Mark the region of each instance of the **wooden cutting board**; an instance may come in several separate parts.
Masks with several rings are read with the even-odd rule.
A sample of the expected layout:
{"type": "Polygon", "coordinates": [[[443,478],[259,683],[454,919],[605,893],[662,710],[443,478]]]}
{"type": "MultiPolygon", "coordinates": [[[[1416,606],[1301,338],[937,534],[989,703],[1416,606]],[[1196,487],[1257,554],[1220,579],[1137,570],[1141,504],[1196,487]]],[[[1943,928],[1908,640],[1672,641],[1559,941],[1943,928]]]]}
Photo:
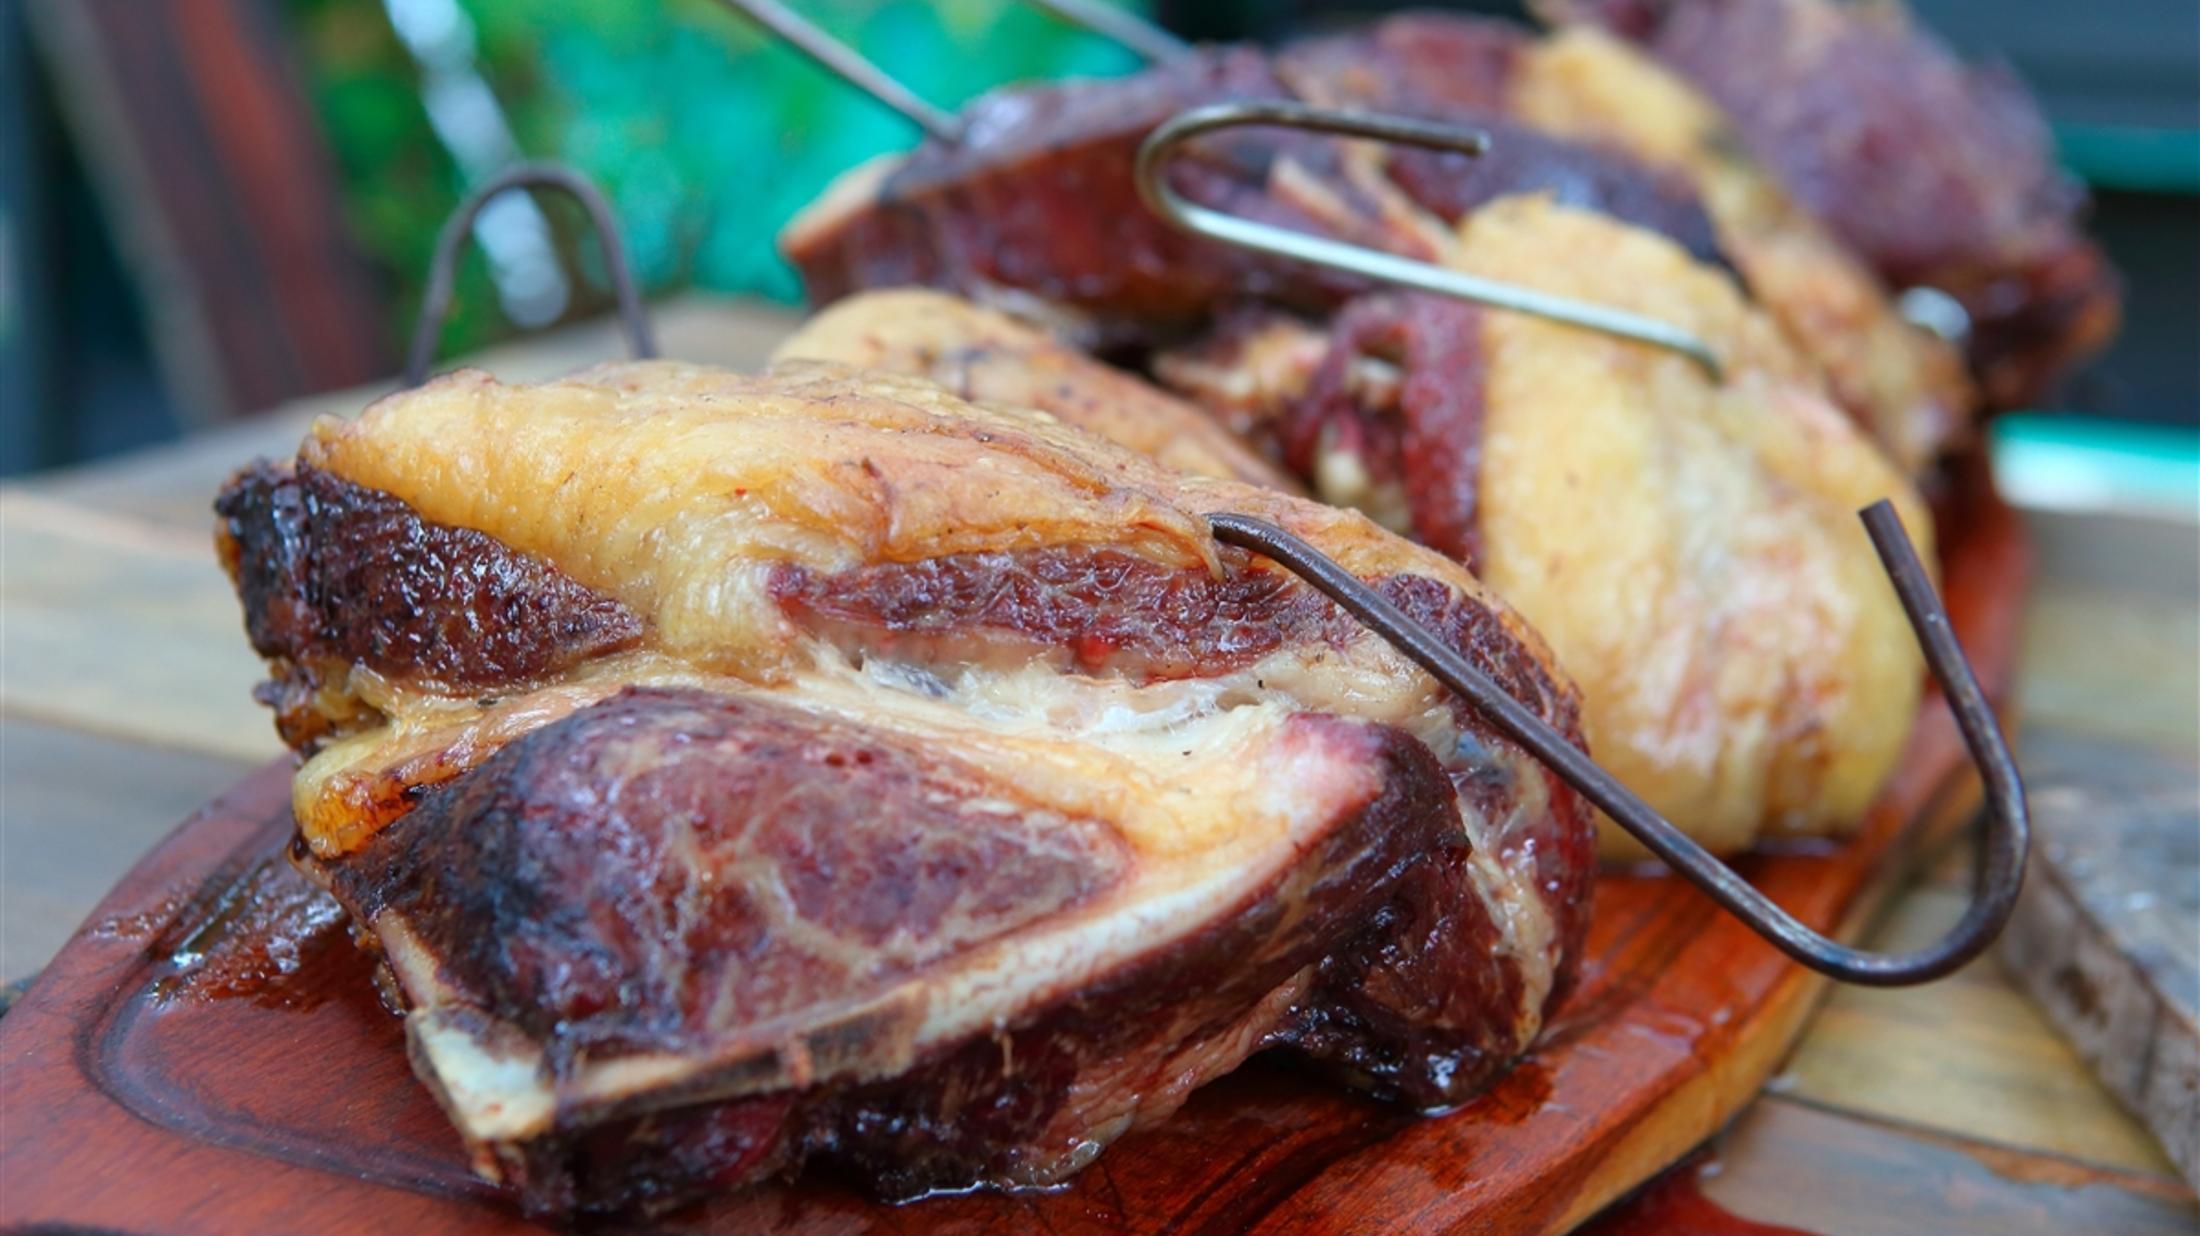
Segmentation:
{"type": "MultiPolygon", "coordinates": [[[[487,1232],[528,1228],[495,1190],[469,1175],[455,1134],[406,1066],[400,1021],[384,1010],[334,908],[288,870],[288,767],[269,766],[191,818],[132,870],[1,1025],[0,1227],[40,1223],[139,1231],[487,1232]]],[[[1682,882],[1654,874],[1625,874],[1600,881],[1582,983],[1532,1054],[1488,1094],[1450,1115],[1420,1119],[1259,1060],[1200,1092],[1166,1124],[1125,1138],[1061,1190],[1036,1194],[968,1194],[889,1208],[825,1174],[688,1208],[648,1230],[721,1233],[1328,1232],[1391,1230],[1547,1231],[1567,1229],[1688,1152],[1752,1098],[1793,1041],[1825,983],[1788,962],[1682,882]]],[[[1747,859],[1744,874],[1807,922],[1855,936],[1899,880],[1908,856],[1969,818],[1978,793],[1947,710],[1930,696],[1902,766],[1856,840],[1747,859]]],[[[1992,492],[1982,464],[1965,470],[1942,505],[1943,587],[1955,626],[1992,697],[2005,699],[2030,555],[2019,522],[1992,492]]]]}
{"type": "Polygon", "coordinates": [[[2034,867],[2000,948],[2001,960],[2112,1092],[2152,1131],[2190,1184],[2200,1189],[2200,773],[2189,753],[2172,753],[2054,731],[2026,747],[2035,830],[2034,867]]]}

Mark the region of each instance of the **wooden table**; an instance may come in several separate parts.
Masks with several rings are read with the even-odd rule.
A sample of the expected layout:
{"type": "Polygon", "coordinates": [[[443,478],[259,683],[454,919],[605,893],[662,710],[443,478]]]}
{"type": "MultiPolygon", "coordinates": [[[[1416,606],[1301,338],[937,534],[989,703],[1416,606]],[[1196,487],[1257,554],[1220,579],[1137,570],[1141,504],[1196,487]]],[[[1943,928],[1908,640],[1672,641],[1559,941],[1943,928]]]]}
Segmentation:
{"type": "MultiPolygon", "coordinates": [[[[211,554],[209,501],[227,471],[256,454],[287,455],[314,414],[354,412],[378,392],[345,392],[142,455],[0,488],[0,976],[30,975],[57,949],[110,884],[175,821],[281,749],[249,690],[263,672],[243,640],[236,603],[211,554]]],[[[1713,1145],[1692,1186],[1735,1216],[1826,1232],[2195,1231],[2200,1208],[2145,1132],[2122,1112],[1989,959],[1935,986],[1899,991],[1836,990],[1776,1081],[1713,1145]]],[[[2200,745],[2200,560],[2191,523],[2028,512],[2041,560],[2023,655],[2025,741],[2077,734],[2168,748],[2189,762],[2200,745]]],[[[668,356],[755,367],[791,321],[780,309],[686,299],[658,309],[659,334],[668,356]]],[[[1939,856],[1892,909],[1875,943],[1889,948],[1930,938],[1954,919],[1964,901],[1966,855],[1939,856]]],[[[476,362],[506,378],[544,377],[617,353],[611,328],[595,323],[492,352],[476,362]]]]}

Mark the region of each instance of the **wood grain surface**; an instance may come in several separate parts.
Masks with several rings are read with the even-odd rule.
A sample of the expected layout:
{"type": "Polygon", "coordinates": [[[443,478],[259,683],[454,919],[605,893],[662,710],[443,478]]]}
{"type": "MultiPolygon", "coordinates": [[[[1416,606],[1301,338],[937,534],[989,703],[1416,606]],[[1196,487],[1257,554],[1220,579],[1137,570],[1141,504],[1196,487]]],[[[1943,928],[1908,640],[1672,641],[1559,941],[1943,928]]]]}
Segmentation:
{"type": "MultiPolygon", "coordinates": [[[[416,1224],[433,1231],[492,1230],[518,1222],[498,1196],[467,1173],[453,1133],[405,1067],[399,1022],[382,1009],[338,916],[287,868],[287,766],[277,762],[192,819],[133,871],[0,1028],[0,1109],[43,1113],[35,1132],[15,1122],[0,1132],[0,1224],[47,1222],[114,1228],[253,1228],[312,1198],[325,1231],[416,1224]]],[[[1200,1092],[1176,1119],[1124,1140],[1064,1189],[1046,1194],[953,1196],[902,1207],[877,1207],[826,1175],[716,1201],[675,1215],[664,1227],[700,1231],[1149,1231],[1556,1230],[1572,1226],[1704,1141],[1754,1095],[1790,1046],[1823,987],[1684,885],[1659,875],[1621,875],[1599,883],[1584,982],[1531,1057],[1484,1097],[1451,1115],[1421,1120],[1260,1062],[1200,1092]]],[[[1905,762],[1860,836],[1849,844],[1748,859],[1746,874],[1806,921],[1854,935],[1896,882],[1903,857],[1965,819],[1975,790],[1944,707],[1929,699],[1905,762]]],[[[2019,525],[1973,468],[1943,530],[1949,610],[1991,692],[2006,691],[2028,558],[2019,525]]]]}
{"type": "Polygon", "coordinates": [[[2000,950],[2011,969],[2107,1085],[2151,1129],[2190,1183],[2200,1184],[2200,770],[2190,760],[2127,745],[2058,736],[2027,750],[2037,834],[2033,872],[2000,950]]]}

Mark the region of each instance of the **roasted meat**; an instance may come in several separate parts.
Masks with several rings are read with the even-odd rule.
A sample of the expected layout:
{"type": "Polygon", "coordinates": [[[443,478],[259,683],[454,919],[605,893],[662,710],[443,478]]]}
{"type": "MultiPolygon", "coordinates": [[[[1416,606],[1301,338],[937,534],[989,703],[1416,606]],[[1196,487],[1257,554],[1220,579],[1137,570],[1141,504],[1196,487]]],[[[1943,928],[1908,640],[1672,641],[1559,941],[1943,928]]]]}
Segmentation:
{"type": "Polygon", "coordinates": [[[1187,474],[1234,479],[1297,493],[1297,485],[1199,407],[1105,363],[1003,313],[951,295],[919,288],[860,293],[821,311],[778,349],[774,359],[823,361],[927,378],[968,400],[1036,409],[1187,474]]]}
{"type": "Polygon", "coordinates": [[[1583,29],[1543,41],[1505,22],[1409,13],[1349,34],[1299,43],[1272,60],[1248,48],[1207,50],[1122,80],[1002,89],[974,106],[962,142],[929,141],[901,163],[850,175],[788,230],[784,244],[820,304],[867,286],[912,283],[948,288],[1047,322],[1081,344],[1169,341],[1244,297],[1324,312],[1364,285],[1177,233],[1138,202],[1130,177],[1139,140],[1178,109],[1224,99],[1289,97],[1435,119],[1489,132],[1493,149],[1479,158],[1255,129],[1207,139],[1174,167],[1178,191],[1219,209],[1417,257],[1441,258],[1447,227],[1494,198],[1534,191],[1667,235],[1703,261],[1733,269],[1803,351],[1825,368],[1836,396],[1912,472],[1922,471],[1965,423],[1974,399],[1954,349],[1900,317],[1878,280],[1746,157],[1718,109],[1678,78],[1619,41],[1583,29]]]}
{"type": "MultiPolygon", "coordinates": [[[[1911,473],[1922,472],[1965,423],[1974,400],[1955,349],[1902,318],[1880,281],[1745,153],[1726,116],[1684,80],[1617,39],[1584,28],[1540,39],[1506,22],[1431,14],[1406,14],[1351,34],[1315,40],[1285,50],[1278,71],[1301,96],[1335,105],[1366,106],[1490,128],[1495,140],[1488,168],[1460,156],[1400,149],[1387,154],[1391,177],[1423,206],[1454,222],[1497,195],[1535,189],[1667,235],[1702,260],[1730,265],[1799,350],[1822,366],[1837,400],[1911,473]],[[1600,165],[1631,187],[1580,191],[1600,165]],[[1460,188],[1488,182],[1495,191],[1461,196],[1460,188]],[[1707,230],[1689,217],[1708,211],[1707,230]],[[1670,185],[1658,198],[1647,186],[1670,185]]],[[[1582,295],[1605,299],[1593,284],[1582,295]]]]}
{"type": "Polygon", "coordinates": [[[1292,1051],[1353,1084],[1416,1106],[1456,1103],[1526,1047],[1567,985],[1586,917],[1592,824],[1574,794],[1384,644],[1274,564],[1217,544],[1202,516],[1227,508],[1282,523],[1379,588],[1564,732],[1579,734],[1574,696],[1537,637],[1457,565],[1350,514],[1251,485],[1179,475],[1031,411],[966,402],[928,382],[792,362],[763,377],[645,362],[524,388],[461,372],[312,430],[295,461],[248,468],[222,494],[220,537],[292,741],[311,755],[297,776],[298,861],[372,933],[403,996],[413,1062],[488,1175],[541,1215],[657,1207],[829,1159],[891,1193],[1057,1180],[1259,1049],[1292,1051]]]}
{"type": "MultiPolygon", "coordinates": [[[[1736,850],[1765,835],[1839,831],[1859,818],[1901,751],[1918,701],[1922,664],[1855,510],[1891,496],[1920,546],[1930,546],[1929,517],[1912,486],[1831,406],[1805,357],[1723,277],[1659,237],[1531,196],[1488,205],[1462,225],[1456,260],[1468,271],[1568,295],[1599,289],[1617,305],[1686,325],[1727,357],[1727,380],[1714,384],[1685,358],[1576,329],[1427,296],[1382,294],[1355,301],[1325,327],[1276,315],[1238,328],[1159,370],[1266,430],[1321,497],[1363,508],[1464,562],[1538,626],[1584,693],[1584,724],[1600,761],[1655,807],[1713,849],[1736,850]]],[[[1606,855],[1640,853],[1629,837],[1607,828],[1606,855]]]]}
{"type": "MultiPolygon", "coordinates": [[[[1604,280],[1631,290],[1618,303],[1689,325],[1713,341],[1735,370],[1726,383],[1710,384],[1682,358],[1573,329],[1424,296],[1368,295],[1323,324],[1275,311],[1242,311],[1200,344],[1156,357],[1158,375],[1270,450],[1327,501],[1356,509],[1473,567],[1542,627],[1585,693],[1586,725],[1602,758],[1651,803],[1716,850],[1737,851],[1764,836],[1840,832],[1859,818],[1902,748],[1918,696],[1920,663],[1854,511],[1884,495],[1895,497],[1920,544],[1930,544],[1930,520],[1910,483],[1851,428],[1825,424],[1831,406],[1807,359],[1717,271],[1664,239],[1535,196],[1498,200],[1472,216],[1453,247],[1463,268],[1574,296],[1604,280]]],[[[786,354],[848,360],[939,379],[1002,402],[1046,402],[1071,422],[1194,471],[1233,471],[1199,414],[995,314],[931,292],[854,297],[788,344],[786,354]]],[[[1608,828],[1602,849],[1615,859],[1640,855],[1632,840],[1608,828]]]]}
{"type": "Polygon", "coordinates": [[[2084,193],[2056,164],[2048,128],[2021,81],[2003,65],[1968,66],[1893,0],[1848,4],[1827,0],[1539,0],[1554,19],[1598,24],[1636,42],[1695,83],[1730,115],[1747,148],[1895,288],[1928,287],[1953,296],[1969,315],[1968,359],[1990,404],[2013,408],[2037,401],[2109,340],[2119,319],[2117,279],[2102,253],[2079,229],[2084,193]]]}

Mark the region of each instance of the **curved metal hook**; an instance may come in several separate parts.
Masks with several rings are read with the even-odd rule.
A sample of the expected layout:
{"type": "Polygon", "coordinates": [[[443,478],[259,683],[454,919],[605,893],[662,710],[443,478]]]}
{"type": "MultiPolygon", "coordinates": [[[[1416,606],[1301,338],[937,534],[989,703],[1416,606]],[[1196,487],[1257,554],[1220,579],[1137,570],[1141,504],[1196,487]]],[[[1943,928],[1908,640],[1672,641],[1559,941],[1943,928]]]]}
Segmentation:
{"type": "Polygon", "coordinates": [[[1715,382],[1722,380],[1722,365],[1710,346],[1689,332],[1658,319],[1448,269],[1324,237],[1257,222],[1190,202],[1166,183],[1165,166],[1182,143],[1204,133],[1231,127],[1266,125],[1317,131],[1474,155],[1485,152],[1489,140],[1486,134],[1447,125],[1373,113],[1331,109],[1284,101],[1214,103],[1182,112],[1156,128],[1140,147],[1135,175],[1140,196],[1156,214],[1187,232],[1272,255],[1341,270],[1385,282],[1524,313],[1672,350],[1695,360],[1715,382]]]}
{"type": "Polygon", "coordinates": [[[1658,813],[1535,713],[1508,695],[1463,657],[1349,572],[1299,538],[1268,522],[1232,513],[1209,516],[1216,539],[1269,556],[1325,594],[1482,712],[1495,725],[1727,910],[1796,961],[1841,981],[1870,986],[1897,986],[1924,982],[1945,975],[1981,953],[1999,933],[2015,903],[2026,865],[2029,825],[2023,785],[2008,746],[1923,567],[1891,504],[1884,499],[1860,513],[1983,778],[1990,816],[1973,901],[1960,921],[1938,942],[1917,951],[1892,956],[1849,948],[1799,922],[1658,813]]]}
{"type": "Polygon", "coordinates": [[[573,169],[556,163],[522,163],[503,171],[480,186],[456,208],[439,233],[429,271],[429,278],[403,369],[403,384],[410,389],[425,380],[454,295],[456,260],[480,212],[500,193],[520,187],[554,188],[569,194],[585,208],[604,251],[604,258],[631,353],[638,359],[658,355],[653,333],[609,204],[593,183],[573,169]]]}

